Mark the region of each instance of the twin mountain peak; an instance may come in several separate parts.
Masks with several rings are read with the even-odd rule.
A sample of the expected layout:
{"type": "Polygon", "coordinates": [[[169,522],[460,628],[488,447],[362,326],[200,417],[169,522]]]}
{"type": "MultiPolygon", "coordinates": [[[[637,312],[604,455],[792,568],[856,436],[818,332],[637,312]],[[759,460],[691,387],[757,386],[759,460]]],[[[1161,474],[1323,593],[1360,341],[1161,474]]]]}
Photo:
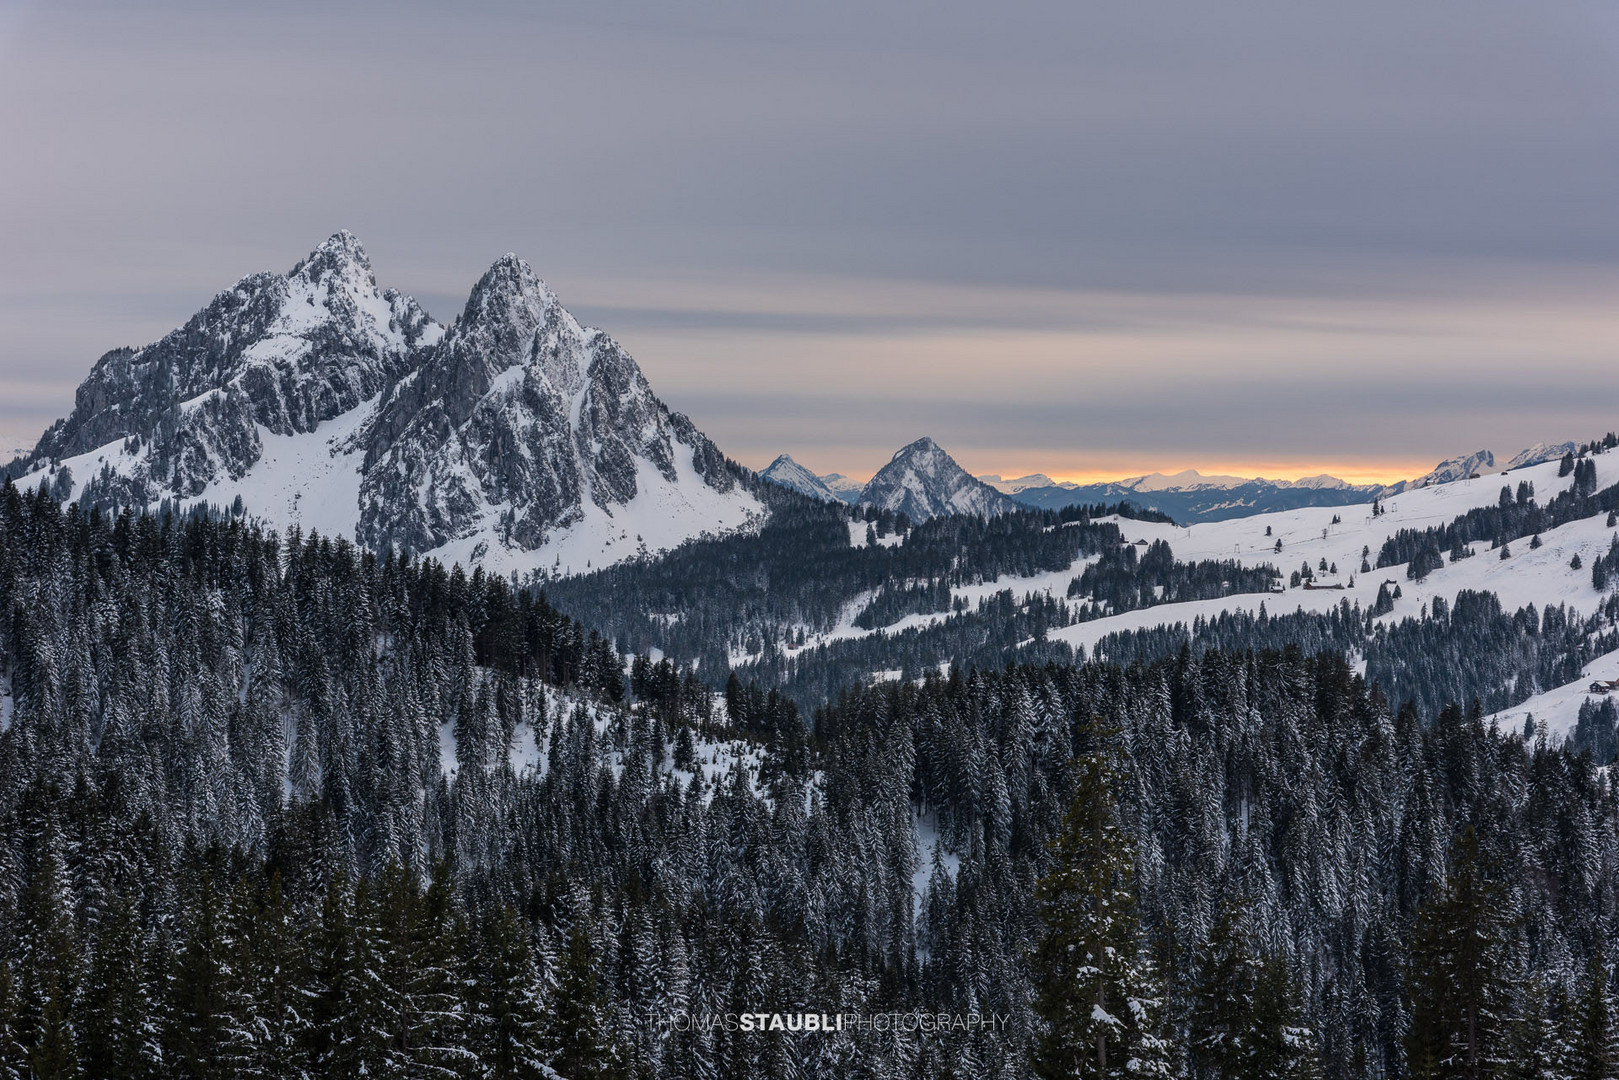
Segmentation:
{"type": "Polygon", "coordinates": [[[746,527],[765,513],[746,470],[728,460],[691,422],[659,401],[635,361],[610,336],[577,322],[528,264],[514,255],[500,257],[476,283],[458,319],[444,328],[408,296],[380,287],[356,237],[340,231],[286,274],[255,273],[219,294],[183,326],[146,347],[104,354],[77,392],[73,413],[48,429],[33,452],[9,470],[92,504],[147,506],[162,501],[237,506],[269,522],[346,536],[376,550],[388,547],[508,571],[579,570],[675,544],[697,534],[746,527]]]}

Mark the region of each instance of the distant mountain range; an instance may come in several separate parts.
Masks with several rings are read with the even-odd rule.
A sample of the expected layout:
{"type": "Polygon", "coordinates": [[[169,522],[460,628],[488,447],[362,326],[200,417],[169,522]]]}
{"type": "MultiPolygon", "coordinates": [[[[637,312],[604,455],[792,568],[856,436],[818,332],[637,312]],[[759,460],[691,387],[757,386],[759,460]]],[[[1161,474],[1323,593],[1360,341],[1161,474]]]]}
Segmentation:
{"type": "MultiPolygon", "coordinates": [[[[1291,481],[1218,475],[1205,476],[1192,469],[1169,475],[1158,473],[1112,482],[1084,485],[1067,483],[1038,486],[1000,480],[999,485],[1021,504],[1043,508],[1057,508],[1069,505],[1125,501],[1167,514],[1179,522],[1215,521],[1308,506],[1334,506],[1364,503],[1420,488],[1449,483],[1498,469],[1494,455],[1487,449],[1443,461],[1422,477],[1387,485],[1356,485],[1328,475],[1310,476],[1291,481]]],[[[1510,470],[1558,458],[1575,448],[1573,443],[1551,445],[1541,444],[1515,455],[1504,468],[1510,470]]],[[[982,478],[993,483],[1000,478],[982,478]]]]}
{"type": "MultiPolygon", "coordinates": [[[[1214,521],[1308,506],[1336,506],[1363,503],[1420,488],[1449,483],[1497,469],[1496,457],[1486,449],[1443,461],[1421,477],[1386,485],[1356,485],[1326,474],[1287,480],[1203,474],[1192,468],[1173,474],[1154,473],[1115,481],[1090,484],[1056,481],[1042,472],[1009,479],[992,473],[973,478],[982,486],[1006,497],[1002,502],[981,493],[946,498],[915,496],[911,503],[924,517],[950,512],[999,513],[1012,504],[1052,510],[1073,505],[1128,502],[1167,514],[1179,522],[1214,521]]],[[[817,476],[784,454],[760,475],[813,497],[859,505],[887,505],[902,498],[888,478],[868,499],[870,485],[859,486],[840,474],[817,476]]],[[[895,460],[917,458],[919,448],[926,444],[929,464],[912,470],[918,477],[936,477],[960,466],[930,440],[924,439],[897,453],[895,460]]],[[[1556,459],[1576,450],[1575,443],[1538,444],[1517,454],[1505,464],[1504,472],[1556,459]]],[[[919,479],[912,484],[919,491],[930,484],[919,479]]],[[[892,461],[872,482],[894,468],[892,461]]]]}

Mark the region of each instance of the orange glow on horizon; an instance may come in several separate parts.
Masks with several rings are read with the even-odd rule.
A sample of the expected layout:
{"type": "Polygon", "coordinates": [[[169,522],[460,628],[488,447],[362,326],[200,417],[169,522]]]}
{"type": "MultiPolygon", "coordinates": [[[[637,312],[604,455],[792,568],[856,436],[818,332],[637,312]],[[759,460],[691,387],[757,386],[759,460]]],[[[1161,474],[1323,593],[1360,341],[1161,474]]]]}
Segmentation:
{"type": "MultiPolygon", "coordinates": [[[[1002,470],[997,474],[1008,480],[1041,472],[1057,481],[1088,485],[1159,473],[1170,475],[1192,468],[1204,476],[1232,476],[1295,481],[1304,477],[1329,475],[1354,485],[1388,484],[1421,476],[1432,470],[1436,462],[1412,460],[1396,462],[1275,462],[1232,461],[1177,465],[1153,464],[1121,467],[1056,469],[1052,467],[1002,470]]],[[[978,475],[996,473],[995,469],[971,470],[978,475]]]]}

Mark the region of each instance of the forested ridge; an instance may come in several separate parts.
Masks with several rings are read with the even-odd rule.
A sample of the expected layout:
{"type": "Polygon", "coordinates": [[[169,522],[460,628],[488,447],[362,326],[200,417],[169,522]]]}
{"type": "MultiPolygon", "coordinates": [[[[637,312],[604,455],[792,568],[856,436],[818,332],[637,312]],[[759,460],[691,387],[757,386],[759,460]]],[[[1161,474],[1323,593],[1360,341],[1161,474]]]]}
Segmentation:
{"type": "MultiPolygon", "coordinates": [[[[1086,656],[1052,631],[1136,609],[1281,589],[1277,568],[1218,559],[1180,560],[1167,541],[1126,545],[1108,506],[1008,514],[992,519],[938,518],[921,525],[867,510],[870,545],[848,543],[845,510],[801,501],[783,509],[759,535],[697,541],[660,558],[628,562],[590,575],[546,583],[557,606],[611,635],[623,650],[662,653],[717,686],[727,672],[779,689],[807,711],[863,677],[915,679],[950,666],[998,668],[1011,663],[1079,662],[1086,656]]],[[[1185,644],[1197,649],[1327,648],[1356,657],[1393,702],[1413,701],[1430,717],[1448,702],[1479,702],[1488,715],[1575,680],[1589,661],[1619,647],[1619,602],[1608,586],[1619,577],[1619,538],[1606,554],[1590,557],[1589,603],[1576,598],[1504,611],[1497,596],[1473,589],[1390,620],[1400,588],[1386,580],[1371,606],[1273,616],[1237,611],[1104,636],[1092,649],[1098,657],[1126,663],[1172,655],[1185,644]]],[[[1529,483],[1503,489],[1497,505],[1466,511],[1444,526],[1395,532],[1375,558],[1379,569],[1409,559],[1408,577],[1422,578],[1449,559],[1466,558],[1481,538],[1502,546],[1573,521],[1614,513],[1619,487],[1596,491],[1594,461],[1569,457],[1570,488],[1540,506],[1529,483]]],[[[1304,562],[1291,582],[1339,570],[1323,561],[1317,569],[1304,562]]],[[[1374,573],[1369,548],[1359,567],[1344,566],[1347,575],[1374,573]]]]}
{"type": "MultiPolygon", "coordinates": [[[[766,687],[734,683],[719,697],[669,662],[627,665],[604,639],[505,581],[223,520],[88,515],[0,488],[0,677],[0,1076],[125,1076],[1006,1077],[1074,1075],[1104,1047],[1112,1075],[1263,1076],[1612,1076],[1614,1064],[1609,956],[1619,891],[1619,797],[1599,760],[1526,731],[1493,732],[1468,705],[1395,707],[1339,653],[1286,648],[1178,649],[1152,659],[966,670],[847,690],[809,711],[766,687]],[[920,1035],[861,1029],[787,1036],[670,1025],[673,1017],[744,1012],[998,1014],[1006,1029],[920,1035]],[[1100,949],[1108,964],[1075,967],[1062,959],[1100,949]]],[[[1483,603],[1446,619],[1513,620],[1483,603]]]]}
{"type": "Polygon", "coordinates": [[[655,652],[690,666],[716,686],[733,667],[745,678],[778,688],[808,709],[864,675],[887,670],[908,679],[951,665],[999,667],[1008,662],[1073,661],[1075,650],[1046,636],[1053,629],[1142,607],[1271,588],[1280,575],[1273,566],[1244,567],[1225,560],[1179,561],[1162,541],[1138,555],[1111,516],[1167,521],[1162,515],[1127,505],[1075,505],[1059,511],[1019,511],[991,517],[939,516],[917,525],[894,512],[829,506],[785,492],[773,496],[772,517],[757,534],[700,539],[654,558],[632,560],[582,576],[543,582],[557,606],[610,636],[627,652],[655,652]],[[1041,592],[1020,594],[1019,580],[1074,571],[1060,599],[1041,592]],[[1007,581],[1007,586],[974,602],[952,596],[955,588],[1007,581]],[[867,634],[815,639],[839,627],[840,618],[867,634]],[[914,615],[937,616],[917,624],[904,621],[914,615]]]}

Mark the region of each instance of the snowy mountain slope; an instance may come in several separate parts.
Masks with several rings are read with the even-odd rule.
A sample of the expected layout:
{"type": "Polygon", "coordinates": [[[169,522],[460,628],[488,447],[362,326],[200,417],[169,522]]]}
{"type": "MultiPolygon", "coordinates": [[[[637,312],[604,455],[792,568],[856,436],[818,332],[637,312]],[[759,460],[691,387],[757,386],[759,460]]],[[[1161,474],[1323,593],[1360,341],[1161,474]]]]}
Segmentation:
{"type": "Polygon", "coordinates": [[[864,488],[863,484],[843,474],[834,472],[816,477],[838,500],[852,505],[857,504],[864,488]]]}
{"type": "Polygon", "coordinates": [[[20,482],[98,504],[151,505],[163,499],[231,506],[278,526],[297,525],[366,544],[484,565],[501,573],[582,569],[676,545],[694,536],[751,527],[765,509],[738,481],[741,474],[689,420],[659,402],[634,360],[606,334],[578,324],[522,259],[506,255],[477,283],[460,318],[447,332],[395,291],[379,291],[364,251],[351,235],[339,232],[285,277],[267,273],[244,279],[179,330],[146,349],[109,352],[80,389],[74,414],[47,431],[20,482]]]}
{"type": "Polygon", "coordinates": [[[905,514],[916,522],[944,514],[967,514],[989,516],[1017,509],[1018,504],[1007,496],[971,476],[930,438],[924,437],[904,447],[867,483],[858,504],[905,514]]]}
{"type": "Polygon", "coordinates": [[[829,502],[843,501],[820,478],[795,461],[787,454],[781,454],[758,474],[762,478],[810,497],[829,502]]]}
{"type": "MultiPolygon", "coordinates": [[[[1344,589],[1292,587],[1283,593],[1242,594],[1214,600],[1149,607],[1052,631],[1050,637],[1087,648],[1114,631],[1182,623],[1228,611],[1256,612],[1262,602],[1271,616],[1296,611],[1325,611],[1346,600],[1370,609],[1384,581],[1398,583],[1403,595],[1385,621],[1419,615],[1439,596],[1451,602],[1462,589],[1495,592],[1505,609],[1563,603],[1582,613],[1592,613],[1606,597],[1593,588],[1589,567],[1593,557],[1606,551],[1615,533],[1602,515],[1575,521],[1542,535],[1539,549],[1531,549],[1527,540],[1511,543],[1509,559],[1476,544],[1474,557],[1446,564],[1419,583],[1406,579],[1404,565],[1360,571],[1363,550],[1369,548],[1372,563],[1385,539],[1402,529],[1422,529],[1447,523],[1468,510],[1497,502],[1505,478],[1493,474],[1405,492],[1383,502],[1384,514],[1372,517],[1369,504],[1339,508],[1313,507],[1185,527],[1121,519],[1117,521],[1127,540],[1167,540],[1178,559],[1234,559],[1248,566],[1270,562],[1286,573],[1306,562],[1316,568],[1322,559],[1339,567],[1338,576],[1318,575],[1320,584],[1343,584],[1344,589]],[[1570,566],[1577,553],[1583,568],[1570,566]]],[[[1511,482],[1529,481],[1542,504],[1571,482],[1557,476],[1558,462],[1551,461],[1512,473],[1511,482]]],[[[1600,487],[1619,481],[1619,458],[1595,456],[1600,487]]],[[[1555,731],[1567,730],[1556,716],[1547,716],[1555,731]]]]}
{"type": "Polygon", "coordinates": [[[1549,734],[1564,735],[1573,730],[1577,722],[1580,708],[1586,701],[1601,702],[1607,695],[1592,692],[1591,684],[1596,681],[1610,681],[1619,679],[1619,650],[1595,658],[1578,679],[1562,686],[1541,692],[1508,709],[1488,715],[1484,721],[1510,731],[1522,731],[1529,720],[1545,724],[1549,734]]]}
{"type": "MultiPolygon", "coordinates": [[[[878,589],[869,589],[858,593],[845,604],[837,622],[829,631],[808,632],[801,644],[784,643],[780,647],[781,655],[790,660],[825,645],[875,636],[880,634],[897,635],[909,630],[936,625],[951,617],[951,611],[911,614],[887,625],[867,629],[855,625],[855,618],[877,595],[878,589]]],[[[1062,600],[1071,580],[1096,561],[1097,556],[1081,556],[1063,569],[1031,575],[1006,575],[984,582],[954,585],[950,589],[952,605],[964,604],[969,611],[998,593],[1009,590],[1019,601],[1034,595],[1062,600]]],[[[733,667],[757,662],[763,654],[736,652],[729,657],[733,667]]],[[[892,536],[879,542],[886,544],[897,543],[899,538],[892,536]]]]}

